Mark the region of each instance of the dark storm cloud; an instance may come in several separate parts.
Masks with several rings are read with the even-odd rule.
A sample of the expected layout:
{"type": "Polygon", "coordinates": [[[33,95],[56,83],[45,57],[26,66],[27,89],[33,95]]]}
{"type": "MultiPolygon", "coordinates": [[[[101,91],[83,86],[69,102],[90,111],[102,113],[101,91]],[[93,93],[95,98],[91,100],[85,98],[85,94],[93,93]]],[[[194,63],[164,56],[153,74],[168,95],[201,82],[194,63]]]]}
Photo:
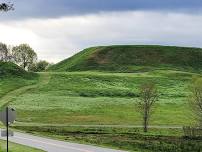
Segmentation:
{"type": "MultiPolygon", "coordinates": [[[[15,7],[15,11],[11,12],[1,15],[0,19],[12,19],[35,18],[52,18],[64,16],[80,15],[96,13],[110,11],[129,11],[138,10],[161,11],[169,11],[194,12],[199,13],[202,9],[202,0],[10,0],[11,3],[14,3],[15,7]]],[[[0,2],[5,2],[5,0],[0,0],[0,2]]]]}

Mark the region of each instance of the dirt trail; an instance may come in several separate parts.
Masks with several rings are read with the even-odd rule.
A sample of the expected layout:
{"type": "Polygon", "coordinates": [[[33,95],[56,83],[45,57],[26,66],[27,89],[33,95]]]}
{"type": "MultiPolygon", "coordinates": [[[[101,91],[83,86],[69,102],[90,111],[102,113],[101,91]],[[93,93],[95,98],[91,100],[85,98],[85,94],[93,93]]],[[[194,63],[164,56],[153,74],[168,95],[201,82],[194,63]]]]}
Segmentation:
{"type": "Polygon", "coordinates": [[[33,85],[25,86],[15,90],[8,93],[2,97],[0,99],[0,107],[3,107],[7,105],[11,102],[17,97],[22,94],[31,89],[39,87],[40,85],[44,85],[48,83],[51,77],[52,76],[48,73],[40,73],[40,77],[38,83],[33,85]]]}

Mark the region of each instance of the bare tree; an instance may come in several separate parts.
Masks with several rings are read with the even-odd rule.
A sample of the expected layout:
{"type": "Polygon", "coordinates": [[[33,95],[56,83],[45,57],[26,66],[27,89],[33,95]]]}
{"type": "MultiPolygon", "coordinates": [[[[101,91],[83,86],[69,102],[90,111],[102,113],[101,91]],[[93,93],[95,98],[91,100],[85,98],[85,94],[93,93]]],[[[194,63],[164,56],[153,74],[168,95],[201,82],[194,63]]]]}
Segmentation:
{"type": "Polygon", "coordinates": [[[10,3],[0,3],[0,11],[2,11],[6,12],[12,10],[14,10],[14,6],[13,8],[14,5],[10,3]]]}
{"type": "Polygon", "coordinates": [[[194,118],[196,118],[196,119],[199,123],[199,125],[202,125],[202,78],[194,78],[191,84],[190,89],[191,95],[190,93],[189,100],[188,99],[190,106],[192,109],[194,114],[195,114],[194,118]]]}
{"type": "Polygon", "coordinates": [[[140,96],[138,101],[137,104],[138,109],[141,114],[143,118],[143,122],[144,132],[147,132],[148,130],[149,121],[151,116],[154,105],[158,99],[158,92],[156,87],[154,83],[149,82],[147,83],[146,83],[140,86],[139,91],[140,96]]]}

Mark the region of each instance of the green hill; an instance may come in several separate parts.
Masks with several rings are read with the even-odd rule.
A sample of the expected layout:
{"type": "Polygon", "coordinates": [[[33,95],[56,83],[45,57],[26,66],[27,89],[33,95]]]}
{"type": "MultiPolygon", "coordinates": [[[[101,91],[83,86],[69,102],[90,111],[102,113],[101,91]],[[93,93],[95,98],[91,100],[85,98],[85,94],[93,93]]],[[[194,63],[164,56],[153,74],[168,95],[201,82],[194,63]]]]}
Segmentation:
{"type": "Polygon", "coordinates": [[[160,69],[164,68],[169,69],[189,69],[202,70],[202,49],[200,48],[178,47],[172,46],[142,45],[123,45],[121,46],[105,46],[88,48],[69,58],[49,68],[49,71],[86,71],[90,70],[97,71],[105,71],[128,72],[136,72],[147,71],[155,68],[160,69]]]}
{"type": "Polygon", "coordinates": [[[32,73],[27,72],[23,69],[15,64],[10,62],[4,62],[0,61],[0,75],[1,79],[3,77],[17,77],[28,78],[32,78],[32,77],[37,75],[32,73]]]}
{"type": "MultiPolygon", "coordinates": [[[[27,72],[15,64],[10,62],[1,62],[0,60],[0,99],[5,95],[5,94],[9,93],[9,92],[24,86],[35,84],[37,82],[38,82],[39,77],[38,74],[34,73],[27,72]]],[[[0,101],[0,105],[1,104],[1,100],[0,101]]]]}

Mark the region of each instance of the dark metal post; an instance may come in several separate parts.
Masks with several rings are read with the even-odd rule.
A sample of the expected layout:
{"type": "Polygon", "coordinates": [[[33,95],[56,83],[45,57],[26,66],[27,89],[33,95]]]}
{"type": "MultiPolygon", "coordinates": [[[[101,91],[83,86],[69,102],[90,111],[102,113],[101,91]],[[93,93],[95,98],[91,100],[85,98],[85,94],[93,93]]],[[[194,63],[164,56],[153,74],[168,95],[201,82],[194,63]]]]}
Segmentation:
{"type": "Polygon", "coordinates": [[[7,133],[7,152],[8,152],[8,107],[6,107],[6,121],[7,133]]]}

